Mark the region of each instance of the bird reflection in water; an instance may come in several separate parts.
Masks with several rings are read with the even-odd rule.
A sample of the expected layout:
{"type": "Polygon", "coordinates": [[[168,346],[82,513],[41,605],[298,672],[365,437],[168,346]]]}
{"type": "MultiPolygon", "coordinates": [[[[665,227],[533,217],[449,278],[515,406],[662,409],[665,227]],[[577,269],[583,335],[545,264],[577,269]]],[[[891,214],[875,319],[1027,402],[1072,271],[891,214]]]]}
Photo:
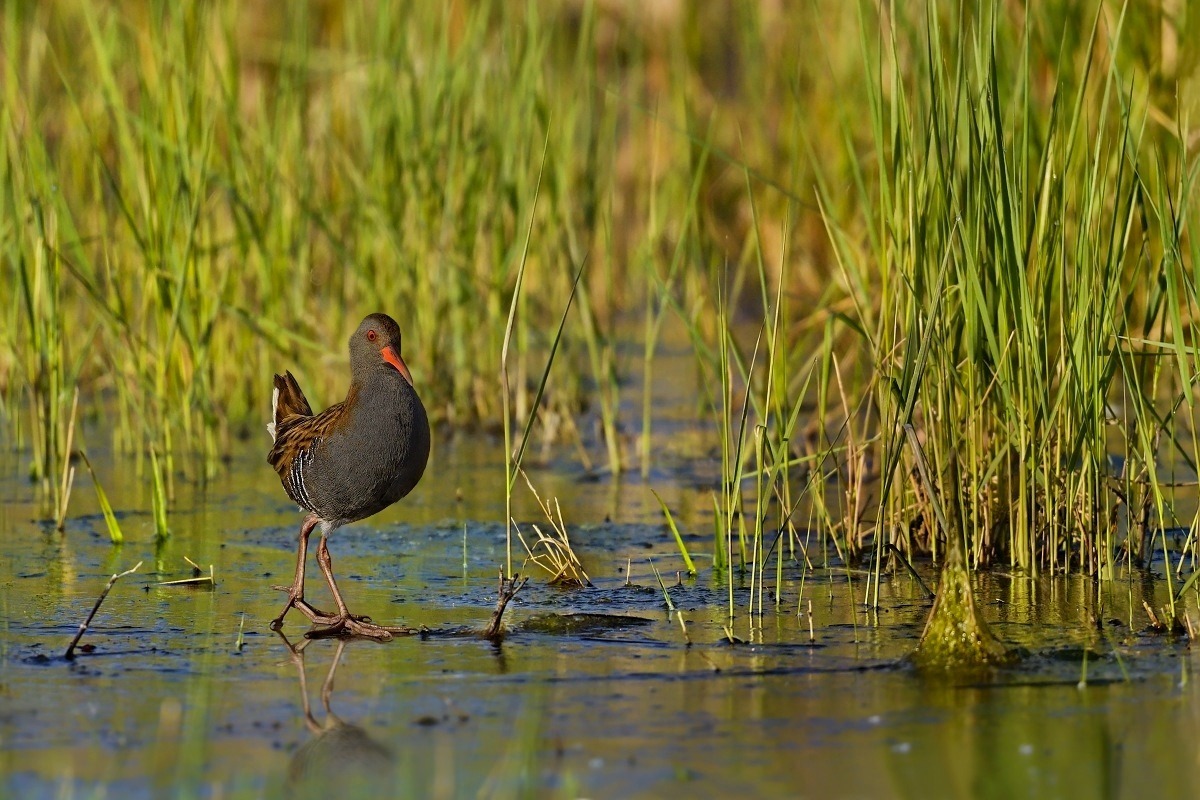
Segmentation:
{"type": "Polygon", "coordinates": [[[301,691],[305,725],[313,736],[300,746],[292,756],[285,779],[285,796],[290,798],[377,797],[392,791],[396,777],[397,759],[392,751],[372,738],[363,728],[339,718],[331,709],[330,702],[336,674],[349,639],[336,639],[336,649],[320,691],[321,704],[324,711],[324,721],[318,721],[310,703],[304,660],[306,648],[316,640],[306,639],[294,646],[282,632],[278,632],[298,673],[301,691]]]}

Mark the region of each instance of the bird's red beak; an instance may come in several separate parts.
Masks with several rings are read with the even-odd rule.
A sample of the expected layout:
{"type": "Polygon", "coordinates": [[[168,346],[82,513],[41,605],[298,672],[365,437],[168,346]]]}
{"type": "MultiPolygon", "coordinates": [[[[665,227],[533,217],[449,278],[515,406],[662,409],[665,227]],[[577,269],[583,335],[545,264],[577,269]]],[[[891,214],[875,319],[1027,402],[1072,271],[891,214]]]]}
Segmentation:
{"type": "Polygon", "coordinates": [[[383,359],[397,370],[412,387],[413,383],[409,370],[397,351],[390,345],[385,347],[380,351],[383,359]]]}

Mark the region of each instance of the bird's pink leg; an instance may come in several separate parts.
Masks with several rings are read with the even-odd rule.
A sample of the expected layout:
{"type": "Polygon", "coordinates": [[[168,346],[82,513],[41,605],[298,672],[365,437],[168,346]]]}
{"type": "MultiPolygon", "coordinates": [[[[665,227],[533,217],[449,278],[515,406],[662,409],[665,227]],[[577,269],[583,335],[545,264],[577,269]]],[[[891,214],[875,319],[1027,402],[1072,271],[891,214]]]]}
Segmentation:
{"type": "Polygon", "coordinates": [[[312,621],[327,624],[334,621],[336,617],[314,608],[304,600],[305,563],[308,540],[315,527],[321,522],[316,514],[309,514],[305,519],[300,530],[296,570],[292,586],[273,586],[277,590],[288,593],[289,599],[280,614],[270,624],[271,629],[277,631],[281,629],[286,613],[294,606],[312,621]]]}
{"type": "Polygon", "coordinates": [[[417,633],[413,629],[402,627],[381,626],[369,623],[369,617],[350,614],[333,577],[331,558],[327,544],[327,531],[323,530],[317,553],[317,561],[326,579],[338,608],[338,614],[328,620],[314,620],[323,623],[328,623],[328,627],[311,631],[306,635],[312,638],[341,635],[345,633],[371,638],[381,641],[390,640],[395,634],[406,635],[417,633]]]}

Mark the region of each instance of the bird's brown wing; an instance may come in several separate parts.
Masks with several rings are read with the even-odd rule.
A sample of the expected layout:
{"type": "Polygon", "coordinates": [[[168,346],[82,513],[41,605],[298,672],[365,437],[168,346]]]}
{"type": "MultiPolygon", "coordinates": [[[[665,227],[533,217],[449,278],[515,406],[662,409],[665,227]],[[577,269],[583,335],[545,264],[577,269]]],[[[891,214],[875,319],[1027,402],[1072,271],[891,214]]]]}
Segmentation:
{"type": "MultiPolygon", "coordinates": [[[[301,506],[315,511],[307,483],[307,474],[317,448],[339,427],[345,423],[347,418],[346,412],[356,391],[352,388],[347,400],[333,405],[316,415],[290,414],[276,423],[274,444],[268,455],[268,462],[274,467],[290,497],[301,506]]],[[[298,397],[303,409],[309,409],[307,402],[296,387],[295,394],[288,397],[298,397]]],[[[286,383],[288,377],[282,379],[277,376],[277,387],[281,380],[286,383]]]]}

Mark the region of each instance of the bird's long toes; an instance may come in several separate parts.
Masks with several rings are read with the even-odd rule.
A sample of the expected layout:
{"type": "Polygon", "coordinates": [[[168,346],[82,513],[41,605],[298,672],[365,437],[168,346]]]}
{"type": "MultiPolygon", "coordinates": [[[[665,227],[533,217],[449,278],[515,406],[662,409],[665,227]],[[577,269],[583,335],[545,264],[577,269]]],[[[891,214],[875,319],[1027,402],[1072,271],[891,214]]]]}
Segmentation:
{"type": "Polygon", "coordinates": [[[384,628],[371,624],[365,624],[358,621],[351,617],[345,623],[347,629],[352,633],[356,635],[363,636],[381,641],[388,641],[393,638],[391,632],[384,628]]]}
{"type": "Polygon", "coordinates": [[[339,617],[335,614],[329,613],[316,608],[301,598],[293,599],[293,605],[311,621],[318,624],[331,625],[335,624],[339,621],[339,617]]]}
{"type": "Polygon", "coordinates": [[[344,616],[329,616],[324,618],[314,617],[313,619],[318,625],[305,633],[306,638],[313,639],[343,636],[354,636],[373,639],[382,642],[390,641],[396,634],[411,635],[418,631],[404,627],[385,627],[370,623],[369,617],[350,614],[344,616]]]}

